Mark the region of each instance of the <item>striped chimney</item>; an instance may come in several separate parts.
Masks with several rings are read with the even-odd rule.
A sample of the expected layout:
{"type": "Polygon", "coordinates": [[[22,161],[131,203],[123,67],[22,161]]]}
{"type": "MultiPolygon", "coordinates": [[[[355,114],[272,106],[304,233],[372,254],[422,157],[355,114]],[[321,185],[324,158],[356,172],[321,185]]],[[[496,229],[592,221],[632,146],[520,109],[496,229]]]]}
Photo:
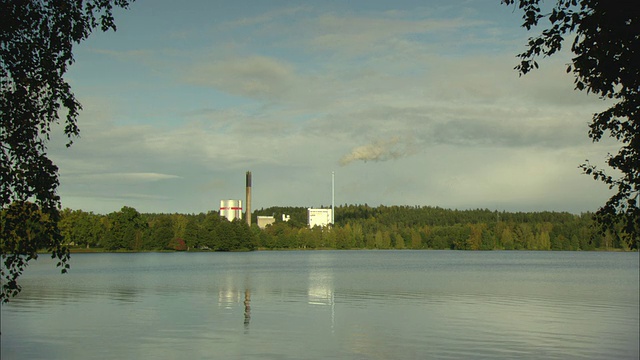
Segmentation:
{"type": "Polygon", "coordinates": [[[246,217],[247,223],[250,227],[251,225],[251,181],[251,172],[247,170],[246,175],[246,200],[245,204],[246,208],[246,217]]]}

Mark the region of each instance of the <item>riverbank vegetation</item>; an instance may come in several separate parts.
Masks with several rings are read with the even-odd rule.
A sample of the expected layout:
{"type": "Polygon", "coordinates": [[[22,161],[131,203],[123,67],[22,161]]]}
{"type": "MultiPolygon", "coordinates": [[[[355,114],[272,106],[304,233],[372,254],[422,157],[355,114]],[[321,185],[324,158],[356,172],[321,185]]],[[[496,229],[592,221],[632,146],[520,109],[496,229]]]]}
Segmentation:
{"type": "Polygon", "coordinates": [[[306,224],[307,209],[303,207],[272,207],[254,211],[251,228],[243,219],[230,222],[214,211],[197,214],[143,214],[130,207],[124,207],[119,211],[104,215],[78,210],[64,209],[58,226],[66,242],[75,251],[196,251],[231,251],[263,249],[450,249],[473,250],[629,250],[616,233],[609,230],[603,233],[596,226],[590,213],[578,215],[562,212],[498,212],[485,209],[469,210],[452,210],[435,207],[344,205],[336,207],[336,225],[331,228],[308,228],[306,224]],[[276,222],[262,230],[255,225],[258,215],[275,216],[276,222]],[[290,216],[289,222],[280,221],[282,213],[290,216]]]}

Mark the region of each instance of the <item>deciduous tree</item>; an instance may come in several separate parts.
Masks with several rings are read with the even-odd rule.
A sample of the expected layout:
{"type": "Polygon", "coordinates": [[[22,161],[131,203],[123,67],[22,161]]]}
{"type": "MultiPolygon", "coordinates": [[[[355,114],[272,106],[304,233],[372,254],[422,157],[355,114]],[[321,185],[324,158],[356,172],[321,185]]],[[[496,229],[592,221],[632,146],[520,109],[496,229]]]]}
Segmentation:
{"type": "Polygon", "coordinates": [[[17,282],[18,278],[22,273],[30,260],[38,258],[38,249],[54,249],[54,257],[61,259],[58,265],[63,267],[62,272],[66,272],[69,266],[64,260],[66,254],[62,249],[60,242],[61,237],[57,227],[57,220],[53,219],[49,214],[42,212],[35,203],[16,201],[0,211],[0,235],[4,266],[0,267],[0,275],[2,279],[2,287],[0,295],[0,300],[5,303],[11,297],[17,295],[21,288],[17,282]]]}
{"type": "Polygon", "coordinates": [[[142,249],[142,237],[143,231],[147,228],[147,224],[137,210],[131,207],[125,206],[120,211],[109,214],[111,224],[110,233],[111,234],[110,241],[106,242],[105,247],[110,250],[126,249],[131,250],[138,250],[142,249]]]}
{"type": "Polygon", "coordinates": [[[609,155],[606,163],[622,175],[612,175],[588,162],[580,166],[584,172],[618,191],[597,211],[596,218],[606,231],[613,231],[618,223],[622,224],[621,236],[625,238],[630,248],[637,248],[640,237],[640,120],[640,14],[637,1],[627,0],[557,0],[554,5],[546,9],[542,0],[501,0],[506,5],[515,5],[522,10],[523,25],[528,31],[537,26],[545,27],[540,34],[529,39],[526,51],[518,55],[522,62],[515,68],[522,74],[526,74],[539,66],[537,60],[541,56],[545,57],[553,55],[562,49],[565,39],[574,36],[570,49],[574,56],[566,69],[575,76],[575,89],[595,94],[601,98],[609,100],[612,105],[605,111],[594,114],[590,126],[589,137],[594,141],[600,141],[605,134],[620,142],[621,147],[617,154],[609,155]]]}
{"type": "MultiPolygon", "coordinates": [[[[12,212],[21,207],[11,208],[13,202],[24,204],[27,200],[56,225],[59,217],[60,201],[56,192],[59,181],[57,167],[49,158],[46,153],[52,125],[58,123],[61,115],[65,117],[64,133],[70,140],[79,134],[77,119],[81,107],[64,76],[69,65],[73,63],[73,46],[87,39],[91,32],[99,26],[103,31],[114,28],[113,6],[126,8],[132,0],[0,0],[0,204],[3,211],[12,212]]],[[[3,283],[0,300],[5,301],[19,290],[16,280],[27,264],[24,259],[34,258],[28,253],[18,252],[5,242],[11,241],[3,237],[0,248],[3,264],[3,283]]],[[[47,249],[63,266],[67,264],[68,251],[61,243],[62,239],[57,227],[47,227],[47,249]]],[[[7,232],[24,233],[23,224],[11,223],[17,229],[2,229],[7,232]]],[[[31,239],[22,238],[26,243],[31,239]]]]}

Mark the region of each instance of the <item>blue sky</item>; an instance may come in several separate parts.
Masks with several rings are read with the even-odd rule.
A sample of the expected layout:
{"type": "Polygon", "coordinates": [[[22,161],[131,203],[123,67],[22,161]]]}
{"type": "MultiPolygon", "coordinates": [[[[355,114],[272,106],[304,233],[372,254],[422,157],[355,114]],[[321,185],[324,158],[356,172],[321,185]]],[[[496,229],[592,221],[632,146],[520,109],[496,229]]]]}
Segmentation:
{"type": "Polygon", "coordinates": [[[520,26],[520,13],[495,1],[207,1],[137,0],[129,10],[116,12],[117,32],[97,33],[75,48],[76,61],[66,75],[84,109],[79,118],[81,137],[67,150],[59,130],[48,148],[62,175],[59,191],[64,206],[104,214],[130,205],[142,212],[198,213],[218,209],[220,199],[244,199],[244,172],[253,172],[253,209],[272,206],[318,206],[331,204],[331,172],[335,172],[336,204],[411,205],[527,211],[549,210],[579,212],[596,210],[610,196],[607,187],[582,174],[578,167],[586,158],[599,165],[616,146],[609,142],[593,144],[586,136],[591,115],[607,106],[596,97],[574,91],[572,76],[565,73],[569,52],[542,61],[540,70],[521,78],[513,69],[529,35],[520,26]]]}

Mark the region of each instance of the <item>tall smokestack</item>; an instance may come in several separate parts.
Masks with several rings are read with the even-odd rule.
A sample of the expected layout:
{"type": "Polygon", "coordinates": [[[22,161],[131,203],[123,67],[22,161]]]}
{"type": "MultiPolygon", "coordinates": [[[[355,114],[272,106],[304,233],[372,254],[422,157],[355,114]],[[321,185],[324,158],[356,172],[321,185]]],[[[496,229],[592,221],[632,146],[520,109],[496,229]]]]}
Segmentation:
{"type": "Polygon", "coordinates": [[[332,210],[331,215],[331,222],[332,226],[335,226],[335,172],[332,172],[332,203],[331,208],[332,210]]]}
{"type": "Polygon", "coordinates": [[[247,223],[250,227],[251,225],[251,176],[251,172],[247,170],[246,175],[246,217],[247,223]]]}

